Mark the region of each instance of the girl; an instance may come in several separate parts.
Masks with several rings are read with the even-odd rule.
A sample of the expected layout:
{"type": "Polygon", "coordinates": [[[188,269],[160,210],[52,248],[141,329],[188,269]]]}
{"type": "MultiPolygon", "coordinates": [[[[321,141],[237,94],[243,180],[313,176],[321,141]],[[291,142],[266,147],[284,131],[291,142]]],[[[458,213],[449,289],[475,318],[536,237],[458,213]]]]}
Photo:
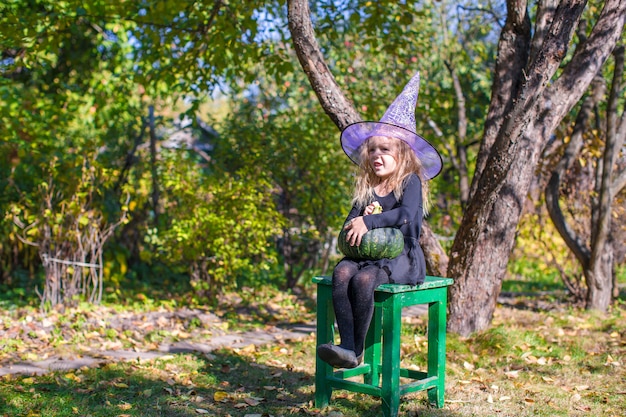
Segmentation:
{"type": "Polygon", "coordinates": [[[391,283],[417,285],[424,281],[426,271],[424,255],[419,244],[422,220],[426,210],[428,190],[426,181],[437,175],[442,167],[441,158],[436,150],[425,140],[415,133],[415,117],[414,113],[419,85],[419,74],[416,74],[392,104],[379,122],[361,122],[350,125],[342,132],[341,139],[342,147],[348,156],[359,166],[352,208],[343,227],[348,231],[346,239],[350,245],[359,245],[364,234],[370,229],[384,227],[398,227],[404,234],[404,250],[397,258],[372,261],[343,258],[334,269],[332,279],[333,304],[341,341],[340,345],[324,344],[318,346],[317,351],[320,358],[332,366],[339,368],[352,368],[358,366],[362,360],[365,339],[374,310],[374,291],[380,284],[391,283]],[[382,206],[382,213],[373,215],[374,210],[377,205],[382,206]]]}

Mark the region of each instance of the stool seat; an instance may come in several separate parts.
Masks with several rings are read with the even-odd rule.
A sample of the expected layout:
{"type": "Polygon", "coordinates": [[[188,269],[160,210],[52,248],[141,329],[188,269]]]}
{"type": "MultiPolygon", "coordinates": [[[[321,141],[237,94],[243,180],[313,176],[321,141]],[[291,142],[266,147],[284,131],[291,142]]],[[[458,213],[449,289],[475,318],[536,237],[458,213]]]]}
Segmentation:
{"type": "MultiPolygon", "coordinates": [[[[398,417],[400,397],[408,393],[426,390],[430,402],[439,408],[443,407],[445,382],[447,289],[454,281],[449,278],[427,276],[424,283],[416,286],[393,284],[382,284],[375,291],[374,300],[374,312],[365,342],[363,363],[356,368],[336,370],[316,356],[315,399],[316,407],[323,408],[329,404],[333,389],[340,389],[372,395],[381,398],[383,415],[387,417],[398,417]],[[401,317],[403,308],[420,304],[428,304],[428,345],[427,372],[422,372],[400,367],[400,351],[401,317]],[[400,377],[412,380],[408,383],[400,384],[400,377]],[[363,383],[350,379],[357,376],[362,376],[363,383]]],[[[334,342],[334,327],[335,319],[332,301],[332,278],[327,276],[313,277],[313,281],[317,286],[317,345],[334,342]]]]}

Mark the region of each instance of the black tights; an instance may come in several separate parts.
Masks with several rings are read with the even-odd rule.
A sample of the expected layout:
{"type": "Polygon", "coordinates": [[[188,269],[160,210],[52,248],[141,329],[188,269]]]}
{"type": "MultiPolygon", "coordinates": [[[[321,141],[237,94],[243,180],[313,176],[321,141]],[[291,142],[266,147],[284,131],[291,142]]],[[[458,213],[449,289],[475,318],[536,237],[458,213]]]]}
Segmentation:
{"type": "Polygon", "coordinates": [[[387,273],[377,266],[373,265],[359,269],[358,264],[345,258],[334,269],[332,280],[333,285],[332,292],[334,309],[341,341],[340,346],[345,349],[353,350],[357,356],[363,352],[365,339],[372,317],[374,309],[374,291],[380,285],[389,282],[389,277],[387,273]]]}

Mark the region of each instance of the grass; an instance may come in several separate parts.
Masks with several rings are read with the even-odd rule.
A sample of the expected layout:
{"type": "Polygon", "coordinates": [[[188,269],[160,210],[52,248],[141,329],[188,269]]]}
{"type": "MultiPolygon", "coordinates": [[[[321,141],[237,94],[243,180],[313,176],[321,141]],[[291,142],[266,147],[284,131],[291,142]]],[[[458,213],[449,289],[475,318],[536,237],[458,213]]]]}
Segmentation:
{"type": "MultiPolygon", "coordinates": [[[[314,404],[314,334],[299,341],[283,341],[270,345],[218,350],[210,353],[179,353],[151,360],[107,363],[98,367],[54,372],[43,375],[0,377],[0,416],[62,417],[195,416],[202,415],[231,417],[276,416],[372,417],[381,415],[380,400],[366,395],[335,391],[329,408],[317,409],[314,404]]],[[[443,410],[428,406],[426,393],[413,393],[402,399],[400,415],[413,417],[516,416],[626,416],[626,305],[618,303],[607,315],[585,312],[551,300],[553,307],[547,311],[526,308],[524,302],[498,306],[491,329],[466,339],[449,333],[447,347],[446,402],[443,410]]],[[[15,336],[0,341],[0,362],[40,359],[56,355],[78,355],[98,346],[119,346],[126,348],[154,350],[159,342],[181,339],[200,342],[209,339],[216,329],[196,317],[174,322],[170,313],[167,326],[147,321],[146,316],[134,316],[135,327],[114,327],[116,311],[128,315],[131,308],[87,307],[41,315],[35,310],[13,309],[0,315],[0,330],[21,329],[15,336]],[[36,326],[45,319],[56,325],[47,336],[36,326]]],[[[215,326],[231,332],[266,326],[266,319],[271,323],[313,321],[314,305],[309,297],[267,291],[245,292],[228,295],[216,309],[223,320],[215,326]]],[[[402,335],[403,366],[424,369],[426,354],[425,317],[405,317],[402,335]]],[[[153,312],[176,313],[180,306],[149,303],[153,312]]]]}

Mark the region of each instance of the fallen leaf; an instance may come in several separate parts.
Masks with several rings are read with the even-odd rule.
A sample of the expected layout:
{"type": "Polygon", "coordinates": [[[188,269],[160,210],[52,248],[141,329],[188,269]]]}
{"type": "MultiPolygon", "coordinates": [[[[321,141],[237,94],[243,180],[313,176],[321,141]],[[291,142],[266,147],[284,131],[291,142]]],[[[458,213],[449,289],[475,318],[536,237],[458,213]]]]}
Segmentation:
{"type": "Polygon", "coordinates": [[[514,379],[519,377],[519,370],[515,370],[513,371],[509,371],[505,372],[505,375],[510,379],[514,379]]]}
{"type": "Polygon", "coordinates": [[[122,410],[130,410],[132,407],[132,405],[128,403],[123,402],[123,403],[117,405],[117,407],[121,409],[122,410]]]}
{"type": "Polygon", "coordinates": [[[219,402],[224,402],[228,400],[229,399],[229,395],[227,392],[221,391],[216,391],[213,397],[214,401],[219,402]]]}
{"type": "Polygon", "coordinates": [[[195,409],[195,412],[199,414],[209,414],[209,411],[205,409],[202,409],[199,408],[195,409]]]}
{"type": "Polygon", "coordinates": [[[244,398],[244,402],[251,406],[256,406],[262,401],[258,399],[253,397],[247,397],[249,398],[244,398]]]}

